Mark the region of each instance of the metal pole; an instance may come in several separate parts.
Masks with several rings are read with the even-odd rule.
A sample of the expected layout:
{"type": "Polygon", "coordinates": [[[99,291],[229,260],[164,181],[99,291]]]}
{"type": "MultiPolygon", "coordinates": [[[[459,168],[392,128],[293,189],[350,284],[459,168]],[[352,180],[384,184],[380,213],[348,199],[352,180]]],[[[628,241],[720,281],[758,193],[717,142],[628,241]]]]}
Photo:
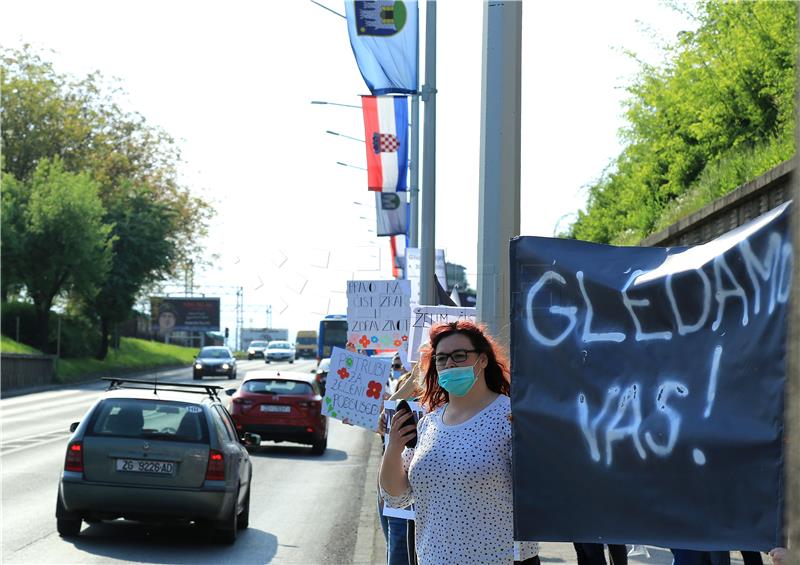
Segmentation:
{"type": "MultiPolygon", "coordinates": [[[[788,320],[787,385],[785,408],[785,432],[787,439],[787,456],[785,462],[784,474],[787,483],[785,501],[786,517],[788,529],[788,555],[785,563],[800,563],[800,295],[797,290],[800,279],[800,262],[796,254],[800,247],[800,50],[796,62],[795,107],[795,152],[791,186],[793,203],[792,218],[792,244],[794,252],[792,279],[792,293],[788,320]]],[[[798,19],[795,36],[800,40],[800,3],[796,3],[798,19]]]]}
{"type": "Polygon", "coordinates": [[[414,248],[418,247],[419,241],[419,95],[415,95],[411,97],[411,124],[410,147],[411,150],[409,167],[410,171],[410,207],[409,240],[408,246],[414,248]]]}
{"type": "Polygon", "coordinates": [[[426,5],[425,84],[422,89],[422,99],[425,104],[425,116],[423,132],[423,152],[424,156],[422,186],[422,203],[420,255],[420,304],[427,305],[435,304],[435,295],[433,281],[435,270],[435,204],[436,124],[436,0],[427,0],[426,5]]]}
{"type": "Polygon", "coordinates": [[[484,9],[481,133],[481,146],[478,232],[478,261],[477,316],[500,343],[508,347],[510,338],[509,239],[519,234],[520,216],[521,31],[522,2],[486,2],[484,9]]]}
{"type": "Polygon", "coordinates": [[[57,342],[56,357],[60,359],[60,354],[61,332],[61,316],[58,316],[57,321],[57,342]]]}

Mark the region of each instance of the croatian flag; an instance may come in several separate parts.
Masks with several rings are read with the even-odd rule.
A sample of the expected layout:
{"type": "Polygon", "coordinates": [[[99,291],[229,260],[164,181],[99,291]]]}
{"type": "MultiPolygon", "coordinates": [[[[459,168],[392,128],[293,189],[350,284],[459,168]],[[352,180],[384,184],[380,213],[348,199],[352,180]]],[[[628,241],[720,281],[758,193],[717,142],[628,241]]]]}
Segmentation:
{"type": "Polygon", "coordinates": [[[406,96],[362,96],[362,106],[364,119],[368,176],[368,186],[370,191],[394,192],[407,191],[408,148],[408,104],[406,96]]]}

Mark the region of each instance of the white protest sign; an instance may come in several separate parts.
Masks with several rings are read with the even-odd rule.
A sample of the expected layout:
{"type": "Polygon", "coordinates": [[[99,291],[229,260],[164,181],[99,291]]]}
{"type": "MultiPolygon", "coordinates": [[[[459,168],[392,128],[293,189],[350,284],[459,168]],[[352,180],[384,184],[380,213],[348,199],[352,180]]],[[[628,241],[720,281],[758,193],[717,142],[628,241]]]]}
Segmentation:
{"type": "MultiPolygon", "coordinates": [[[[420,301],[420,281],[421,265],[420,248],[406,248],[405,253],[405,268],[406,278],[411,282],[411,296],[410,301],[412,305],[417,305],[420,301]]],[[[442,287],[446,289],[447,285],[446,278],[446,271],[445,254],[443,249],[435,249],[435,273],[442,287]]]]}
{"type": "Polygon", "coordinates": [[[405,347],[408,339],[410,313],[410,282],[406,280],[382,280],[378,281],[347,281],[347,295],[348,303],[347,312],[348,330],[347,341],[359,350],[395,350],[405,347]]]}
{"type": "Polygon", "coordinates": [[[378,429],[379,416],[385,387],[391,364],[391,358],[370,357],[350,352],[342,348],[334,347],[331,354],[331,359],[322,409],[322,414],[373,431],[378,429]]]}
{"type": "Polygon", "coordinates": [[[436,324],[464,320],[475,322],[476,314],[476,307],[428,306],[414,306],[412,314],[408,353],[408,360],[413,361],[418,361],[420,357],[419,348],[428,342],[428,338],[431,327],[436,324]]]}
{"type": "MultiPolygon", "coordinates": [[[[415,513],[413,505],[406,508],[393,508],[384,504],[383,511],[383,515],[389,517],[394,517],[406,519],[415,519],[415,513]]],[[[393,416],[396,412],[397,401],[388,400],[384,402],[385,426],[384,441],[386,446],[389,442],[389,432],[393,416]]],[[[419,402],[409,401],[408,404],[414,414],[414,418],[417,423],[424,414],[424,410],[419,402]]]]}

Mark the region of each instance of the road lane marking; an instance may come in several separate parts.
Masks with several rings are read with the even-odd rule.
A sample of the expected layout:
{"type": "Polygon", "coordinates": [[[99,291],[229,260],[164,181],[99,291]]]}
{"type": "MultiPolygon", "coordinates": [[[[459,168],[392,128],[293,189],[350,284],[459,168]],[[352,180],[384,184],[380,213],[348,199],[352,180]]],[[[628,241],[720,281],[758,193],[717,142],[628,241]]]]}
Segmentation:
{"type": "Polygon", "coordinates": [[[68,439],[72,432],[60,430],[56,430],[25,438],[10,441],[0,445],[0,458],[28,449],[57,441],[68,439]]]}

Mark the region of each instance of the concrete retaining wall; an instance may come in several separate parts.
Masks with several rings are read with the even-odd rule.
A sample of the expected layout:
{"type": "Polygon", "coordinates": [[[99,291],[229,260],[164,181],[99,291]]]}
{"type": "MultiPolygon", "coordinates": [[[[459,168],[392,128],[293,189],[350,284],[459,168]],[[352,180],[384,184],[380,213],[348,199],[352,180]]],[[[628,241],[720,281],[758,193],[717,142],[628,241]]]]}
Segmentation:
{"type": "Polygon", "coordinates": [[[54,364],[55,356],[47,355],[31,355],[8,353],[1,353],[0,358],[0,387],[3,391],[51,384],[55,383],[55,368],[54,364]]]}
{"type": "Polygon", "coordinates": [[[695,245],[705,243],[743,224],[776,207],[791,198],[791,175],[793,168],[792,160],[784,162],[757,178],[737,188],[730,193],[714,201],[698,211],[680,220],[667,228],[644,239],[639,245],[666,247],[695,245]]]}

